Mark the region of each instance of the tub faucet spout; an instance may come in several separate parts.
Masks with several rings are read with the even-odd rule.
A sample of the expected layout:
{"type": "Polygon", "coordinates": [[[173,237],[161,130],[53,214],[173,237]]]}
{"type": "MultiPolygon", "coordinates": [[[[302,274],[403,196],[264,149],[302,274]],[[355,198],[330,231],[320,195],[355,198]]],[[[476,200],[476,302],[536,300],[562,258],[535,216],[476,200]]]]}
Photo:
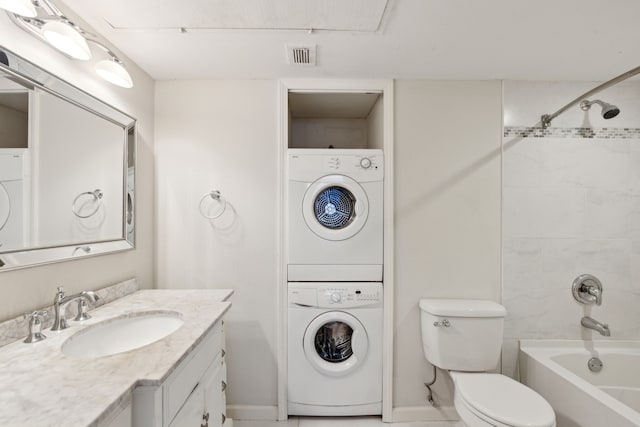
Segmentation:
{"type": "Polygon", "coordinates": [[[596,320],[588,316],[586,316],[581,319],[581,325],[586,328],[594,330],[604,336],[610,336],[610,330],[608,324],[603,324],[596,320]]]}

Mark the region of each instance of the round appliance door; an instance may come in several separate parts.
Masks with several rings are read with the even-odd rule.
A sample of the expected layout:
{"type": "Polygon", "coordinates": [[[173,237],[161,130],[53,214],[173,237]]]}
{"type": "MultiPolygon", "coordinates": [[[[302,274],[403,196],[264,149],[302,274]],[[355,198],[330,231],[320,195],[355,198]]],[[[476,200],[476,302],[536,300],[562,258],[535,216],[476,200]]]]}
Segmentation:
{"type": "Polygon", "coordinates": [[[11,202],[8,191],[1,181],[0,183],[0,231],[4,228],[8,221],[11,214],[11,202]]]}
{"type": "Polygon", "coordinates": [[[313,319],[306,329],[303,339],[303,346],[306,357],[310,364],[321,373],[330,376],[341,376],[346,375],[356,369],[366,357],[368,349],[368,339],[366,331],[360,321],[349,313],[338,311],[332,311],[320,315],[313,319]]]}
{"type": "Polygon", "coordinates": [[[355,180],[343,175],[328,175],[317,180],[308,187],[303,199],[303,216],[306,224],[316,235],[327,240],[338,241],[347,239],[358,233],[367,221],[369,205],[365,191],[355,180]]]}
{"type": "Polygon", "coordinates": [[[134,195],[133,191],[129,190],[127,192],[126,202],[125,207],[126,205],[126,212],[125,217],[127,234],[133,233],[135,221],[134,214],[135,216],[135,212],[134,205],[135,207],[134,195]]]}

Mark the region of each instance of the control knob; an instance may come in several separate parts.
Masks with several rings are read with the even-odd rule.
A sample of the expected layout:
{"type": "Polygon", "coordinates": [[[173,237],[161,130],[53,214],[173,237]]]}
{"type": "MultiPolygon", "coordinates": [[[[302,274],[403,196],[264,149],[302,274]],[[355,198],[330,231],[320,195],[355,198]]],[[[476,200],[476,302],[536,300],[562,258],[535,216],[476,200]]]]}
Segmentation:
{"type": "Polygon", "coordinates": [[[363,169],[367,169],[371,167],[372,163],[370,159],[365,157],[360,160],[360,165],[363,169]]]}
{"type": "Polygon", "coordinates": [[[337,303],[341,301],[341,294],[337,293],[332,293],[330,298],[332,302],[337,303]]]}

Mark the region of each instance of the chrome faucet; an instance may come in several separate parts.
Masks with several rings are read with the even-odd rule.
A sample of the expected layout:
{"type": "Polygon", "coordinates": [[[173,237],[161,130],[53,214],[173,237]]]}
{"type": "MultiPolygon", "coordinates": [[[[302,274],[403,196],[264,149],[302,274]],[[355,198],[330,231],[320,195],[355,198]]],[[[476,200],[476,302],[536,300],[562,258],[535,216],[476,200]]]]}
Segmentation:
{"type": "Polygon", "coordinates": [[[91,303],[95,303],[99,298],[95,292],[91,291],[85,291],[66,297],[62,287],[58,287],[56,295],[53,303],[55,318],[53,326],[51,328],[52,331],[59,331],[68,328],[69,326],[66,320],[66,307],[73,301],[83,299],[91,303]]]}
{"type": "Polygon", "coordinates": [[[581,325],[586,328],[594,330],[604,336],[610,336],[610,330],[608,324],[603,324],[599,322],[591,317],[586,316],[581,318],[581,325]]]}

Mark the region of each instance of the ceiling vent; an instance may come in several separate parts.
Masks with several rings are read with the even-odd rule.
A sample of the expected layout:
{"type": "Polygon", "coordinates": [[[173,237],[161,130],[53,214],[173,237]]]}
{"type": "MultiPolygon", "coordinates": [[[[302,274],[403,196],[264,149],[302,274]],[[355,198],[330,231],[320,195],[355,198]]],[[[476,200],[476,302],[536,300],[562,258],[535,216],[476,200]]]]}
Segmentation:
{"type": "Polygon", "coordinates": [[[287,45],[286,48],[288,60],[289,65],[304,66],[316,66],[316,45],[300,46],[295,46],[287,45]]]}

